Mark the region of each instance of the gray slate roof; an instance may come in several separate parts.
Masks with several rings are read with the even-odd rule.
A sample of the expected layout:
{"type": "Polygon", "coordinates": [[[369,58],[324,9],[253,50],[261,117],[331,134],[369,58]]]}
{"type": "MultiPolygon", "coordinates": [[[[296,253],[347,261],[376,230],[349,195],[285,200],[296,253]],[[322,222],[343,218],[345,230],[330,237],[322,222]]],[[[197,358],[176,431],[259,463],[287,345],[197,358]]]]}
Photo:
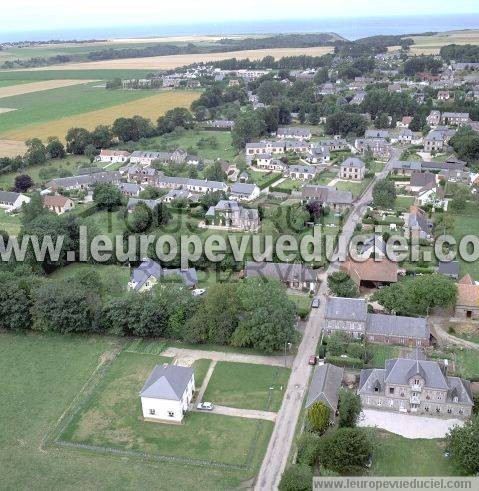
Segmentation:
{"type": "Polygon", "coordinates": [[[409,380],[416,375],[418,375],[425,380],[425,386],[429,388],[444,389],[448,389],[447,379],[441,370],[439,364],[433,361],[419,360],[415,360],[399,358],[386,361],[386,365],[384,377],[385,382],[394,384],[407,385],[409,380]]]}
{"type": "Polygon", "coordinates": [[[197,284],[197,277],[196,270],[193,268],[183,270],[178,268],[172,269],[163,268],[160,264],[151,259],[147,259],[141,263],[139,267],[134,269],[132,273],[132,281],[136,283],[134,290],[137,291],[141,289],[148,280],[149,278],[154,277],[158,280],[162,277],[176,275],[181,276],[186,286],[191,287],[197,284]]]}
{"type": "Polygon", "coordinates": [[[10,203],[13,205],[20,195],[20,193],[11,192],[5,191],[1,191],[0,189],[0,202],[10,203]]]}
{"type": "Polygon", "coordinates": [[[324,402],[331,410],[334,415],[338,405],[339,393],[343,375],[343,369],[334,365],[328,364],[318,365],[315,368],[308,393],[306,404],[306,409],[314,403],[318,401],[324,402]]]}
{"type": "Polygon", "coordinates": [[[192,368],[173,365],[157,365],[150,374],[140,393],[141,397],[172,400],[180,400],[186,389],[194,373],[192,368]]]}
{"type": "Polygon", "coordinates": [[[430,335],[430,331],[425,318],[417,318],[379,314],[370,314],[368,318],[368,322],[366,330],[367,334],[385,335],[416,338],[429,339],[430,335]]]}
{"type": "Polygon", "coordinates": [[[313,270],[299,263],[283,263],[261,262],[248,261],[245,266],[245,277],[252,277],[258,276],[263,277],[271,277],[276,278],[283,282],[290,282],[296,280],[303,282],[313,282],[317,281],[316,274],[313,270]]]}
{"type": "Polygon", "coordinates": [[[255,190],[256,186],[255,184],[241,183],[236,183],[231,186],[231,193],[233,194],[248,195],[248,196],[255,190]]]}
{"type": "Polygon", "coordinates": [[[447,262],[439,261],[438,270],[439,273],[446,275],[450,275],[458,277],[459,275],[459,262],[457,261],[451,261],[447,262]]]}
{"type": "Polygon", "coordinates": [[[326,302],[325,319],[331,319],[353,321],[366,322],[368,314],[366,301],[363,299],[335,297],[329,297],[326,302]]]}

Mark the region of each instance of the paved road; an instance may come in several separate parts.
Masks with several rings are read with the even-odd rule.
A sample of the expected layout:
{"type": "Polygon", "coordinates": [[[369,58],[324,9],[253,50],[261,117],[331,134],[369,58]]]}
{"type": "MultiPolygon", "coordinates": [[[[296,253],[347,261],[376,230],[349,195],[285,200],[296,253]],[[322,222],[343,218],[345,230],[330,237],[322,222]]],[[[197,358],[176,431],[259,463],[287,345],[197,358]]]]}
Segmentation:
{"type": "MultiPolygon", "coordinates": [[[[272,490],[277,489],[283,472],[285,468],[293,440],[304,397],[306,393],[312,371],[312,367],[308,365],[309,356],[314,353],[319,340],[324,316],[325,296],[327,292],[326,282],[322,281],[318,294],[321,298],[321,305],[319,309],[313,309],[307,322],[302,340],[293,363],[291,375],[280,410],[277,415],[276,422],[268,448],[255,484],[255,490],[272,490]]],[[[384,178],[390,169],[392,161],[398,158],[401,151],[395,148],[390,159],[382,172],[377,174],[365,192],[354,204],[354,208],[344,224],[340,239],[348,243],[354,233],[355,227],[363,215],[369,202],[372,198],[372,188],[375,180],[384,178]]],[[[339,268],[339,263],[331,263],[325,274],[329,274],[339,268]]]]}

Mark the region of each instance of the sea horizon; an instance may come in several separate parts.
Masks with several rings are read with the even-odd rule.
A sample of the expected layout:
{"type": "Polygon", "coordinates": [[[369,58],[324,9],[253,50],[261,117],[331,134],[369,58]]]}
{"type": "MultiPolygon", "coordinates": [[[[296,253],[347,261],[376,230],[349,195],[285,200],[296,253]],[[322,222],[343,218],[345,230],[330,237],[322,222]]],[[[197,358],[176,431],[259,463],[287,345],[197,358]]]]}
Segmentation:
{"type": "Polygon", "coordinates": [[[69,40],[139,38],[176,36],[213,35],[225,36],[238,34],[247,35],[291,33],[307,33],[311,32],[322,33],[335,33],[347,39],[352,40],[377,35],[419,34],[429,32],[439,32],[472,29],[479,29],[479,12],[469,14],[444,15],[356,17],[327,18],[321,19],[224,22],[215,22],[192,24],[121,26],[94,27],[8,32],[3,31],[0,35],[0,42],[69,40]]]}

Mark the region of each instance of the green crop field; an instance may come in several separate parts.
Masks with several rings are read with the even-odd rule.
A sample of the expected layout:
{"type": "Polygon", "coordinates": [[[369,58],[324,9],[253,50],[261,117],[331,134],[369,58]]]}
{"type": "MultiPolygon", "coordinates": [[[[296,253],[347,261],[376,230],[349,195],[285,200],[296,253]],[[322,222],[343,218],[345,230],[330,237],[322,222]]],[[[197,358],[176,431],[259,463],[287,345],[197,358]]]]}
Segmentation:
{"type": "Polygon", "coordinates": [[[96,87],[97,83],[88,83],[74,86],[60,88],[3,98],[1,102],[2,107],[14,108],[18,110],[3,114],[0,120],[0,134],[36,123],[40,123],[110,107],[154,95],[151,91],[144,90],[136,91],[110,91],[100,87],[96,87]]]}
{"type": "MultiPolygon", "coordinates": [[[[0,370],[2,377],[0,396],[0,462],[3,489],[28,489],[35,482],[35,489],[159,489],[197,489],[198,482],[210,489],[232,489],[238,487],[241,481],[251,476],[248,472],[165,462],[152,461],[50,446],[44,447],[42,442],[74,398],[78,394],[101,359],[107,358],[119,341],[104,337],[86,337],[62,335],[26,334],[14,334],[2,332],[0,336],[0,370]]],[[[262,449],[266,442],[262,438],[260,445],[262,449]]],[[[161,424],[156,431],[161,431],[161,424]]]]}
{"type": "Polygon", "coordinates": [[[103,80],[110,80],[116,78],[142,78],[152,70],[142,69],[107,69],[79,70],[18,70],[0,71],[0,81],[21,81],[30,82],[44,80],[69,79],[81,79],[90,80],[94,79],[103,80]]]}

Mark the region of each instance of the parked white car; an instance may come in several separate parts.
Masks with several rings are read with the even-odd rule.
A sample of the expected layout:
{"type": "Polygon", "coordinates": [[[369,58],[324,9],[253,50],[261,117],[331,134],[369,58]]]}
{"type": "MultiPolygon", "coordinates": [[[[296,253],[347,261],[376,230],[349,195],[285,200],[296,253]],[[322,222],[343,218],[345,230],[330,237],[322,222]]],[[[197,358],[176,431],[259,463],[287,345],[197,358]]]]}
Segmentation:
{"type": "Polygon", "coordinates": [[[212,411],[214,409],[214,405],[210,402],[201,402],[197,404],[197,409],[200,410],[212,411]]]}

